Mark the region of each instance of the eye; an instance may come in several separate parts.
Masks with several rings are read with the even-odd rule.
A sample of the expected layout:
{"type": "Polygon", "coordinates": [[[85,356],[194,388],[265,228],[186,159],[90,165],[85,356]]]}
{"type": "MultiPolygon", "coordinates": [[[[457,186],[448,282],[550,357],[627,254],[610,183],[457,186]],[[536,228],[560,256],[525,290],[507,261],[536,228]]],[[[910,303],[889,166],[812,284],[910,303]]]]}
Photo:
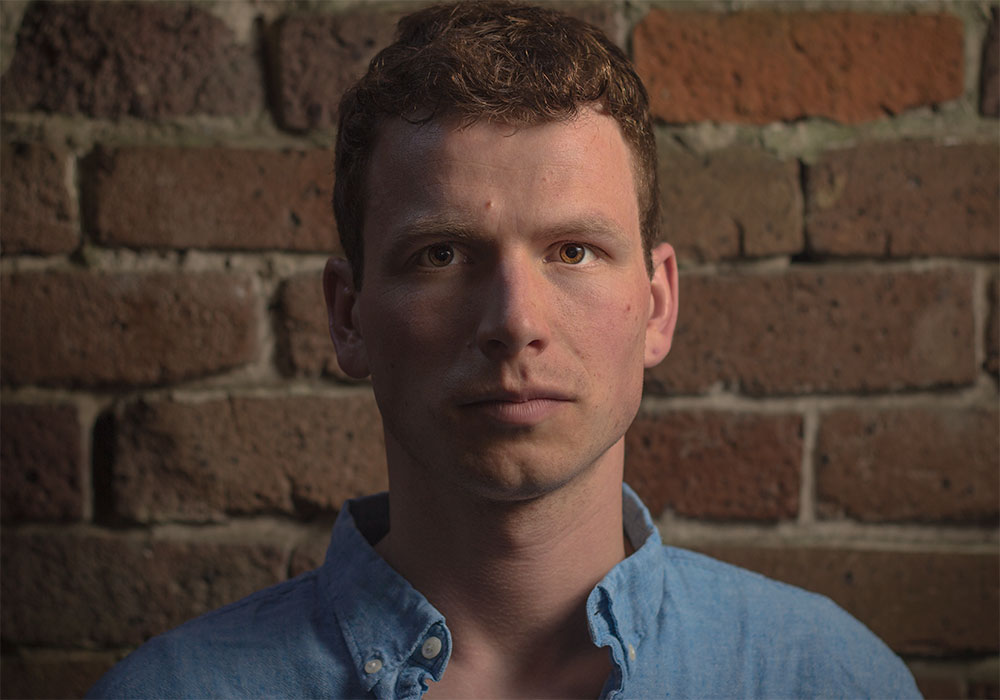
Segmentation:
{"type": "Polygon", "coordinates": [[[559,248],[559,256],[561,261],[568,264],[575,265],[579,264],[587,259],[588,255],[592,255],[591,251],[584,245],[577,243],[564,243],[559,248]]]}
{"type": "Polygon", "coordinates": [[[420,263],[426,266],[437,267],[444,267],[449,265],[455,260],[455,252],[453,247],[449,244],[440,243],[429,246],[423,250],[420,256],[420,263]]]}

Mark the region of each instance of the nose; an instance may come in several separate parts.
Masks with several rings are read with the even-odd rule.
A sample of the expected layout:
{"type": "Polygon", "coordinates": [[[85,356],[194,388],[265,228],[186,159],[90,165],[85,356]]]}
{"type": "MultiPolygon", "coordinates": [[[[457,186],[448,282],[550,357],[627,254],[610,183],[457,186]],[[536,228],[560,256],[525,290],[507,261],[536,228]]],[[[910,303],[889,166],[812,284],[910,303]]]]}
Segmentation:
{"type": "Polygon", "coordinates": [[[497,262],[482,289],[480,303],[481,314],[477,331],[476,343],[483,354],[492,359],[499,360],[511,358],[525,351],[541,352],[548,345],[549,337],[544,276],[537,264],[529,260],[507,260],[497,262]]]}

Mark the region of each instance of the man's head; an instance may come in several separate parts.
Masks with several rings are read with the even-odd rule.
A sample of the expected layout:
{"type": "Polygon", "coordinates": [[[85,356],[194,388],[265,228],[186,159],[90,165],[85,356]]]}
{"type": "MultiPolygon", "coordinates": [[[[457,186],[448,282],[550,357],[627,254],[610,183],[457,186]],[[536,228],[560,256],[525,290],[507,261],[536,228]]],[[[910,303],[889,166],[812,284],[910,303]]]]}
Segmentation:
{"type": "Polygon", "coordinates": [[[404,41],[380,55],[372,71],[346,99],[338,158],[337,215],[351,261],[331,259],[323,276],[331,330],[341,368],[351,377],[369,376],[383,420],[391,487],[410,493],[435,486],[498,501],[527,500],[597,476],[620,480],[624,434],[640,406],[644,368],[658,363],[669,349],[676,316],[676,264],[669,244],[650,246],[653,188],[654,156],[642,89],[619,52],[593,30],[549,11],[491,4],[426,10],[401,23],[404,41]],[[609,75],[617,64],[629,77],[629,96],[609,75]],[[447,49],[431,48],[439,35],[453,35],[447,49]],[[562,53],[569,43],[578,60],[570,62],[562,53]],[[363,235],[364,284],[359,281],[363,235]],[[486,63],[473,52],[495,54],[486,63]],[[455,54],[470,55],[452,67],[455,54]],[[506,84],[503,100],[493,88],[506,84]]]}
{"type": "Polygon", "coordinates": [[[594,27],[551,9],[492,1],[437,6],[418,11],[400,21],[397,41],[375,56],[367,73],[342,99],[337,147],[334,209],[342,245],[351,265],[355,287],[361,287],[364,259],[363,233],[368,203],[366,188],[368,168],[375,142],[388,118],[399,118],[418,123],[449,118],[468,124],[482,121],[518,127],[571,119],[585,106],[598,104],[616,121],[632,153],[643,243],[647,254],[658,237],[659,218],[656,179],[656,151],[645,90],[623,52],[594,27]]]}

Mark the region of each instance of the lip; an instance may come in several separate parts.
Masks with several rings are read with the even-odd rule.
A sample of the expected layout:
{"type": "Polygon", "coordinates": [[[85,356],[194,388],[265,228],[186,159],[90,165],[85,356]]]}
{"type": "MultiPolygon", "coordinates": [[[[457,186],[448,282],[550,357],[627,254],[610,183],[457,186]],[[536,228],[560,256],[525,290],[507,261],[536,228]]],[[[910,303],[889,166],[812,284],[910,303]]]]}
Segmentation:
{"type": "Polygon", "coordinates": [[[485,393],[459,403],[463,409],[480,414],[497,422],[516,427],[529,427],[540,424],[573,400],[560,391],[541,389],[531,389],[522,391],[509,391],[501,390],[485,393]]]}

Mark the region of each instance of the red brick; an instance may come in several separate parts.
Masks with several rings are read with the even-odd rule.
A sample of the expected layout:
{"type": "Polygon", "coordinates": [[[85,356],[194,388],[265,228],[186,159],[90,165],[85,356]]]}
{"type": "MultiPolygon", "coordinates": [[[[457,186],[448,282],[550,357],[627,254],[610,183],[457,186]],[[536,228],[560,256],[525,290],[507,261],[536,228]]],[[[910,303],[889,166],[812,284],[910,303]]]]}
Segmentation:
{"type": "Polygon", "coordinates": [[[3,630],[7,643],[72,647],[136,645],[195,616],[235,600],[284,578],[285,556],[279,547],[256,543],[238,544],[150,539],[144,536],[51,531],[43,533],[6,533],[3,539],[2,556],[3,630]]]}
{"type": "Polygon", "coordinates": [[[321,273],[317,271],[302,274],[288,280],[282,285],[279,302],[281,335],[280,339],[282,368],[289,373],[308,376],[332,376],[342,379],[348,379],[339,366],[329,331],[328,318],[322,290],[321,273]]]}
{"type": "Polygon", "coordinates": [[[989,289],[989,315],[986,322],[985,339],[985,358],[984,366],[987,371],[995,375],[1000,374],[1000,276],[994,275],[990,282],[989,289]]]}
{"type": "Polygon", "coordinates": [[[6,112],[41,111],[85,115],[98,118],[117,118],[128,114],[150,120],[197,114],[242,115],[263,107],[262,77],[251,47],[237,44],[234,34],[221,20],[200,9],[177,3],[34,3],[23,16],[12,61],[0,84],[0,94],[6,112]]]}
{"type": "Polygon", "coordinates": [[[339,252],[331,205],[333,157],[329,151],[292,152],[239,150],[219,148],[152,148],[127,148],[115,151],[99,149],[86,164],[93,183],[87,199],[92,203],[92,226],[99,242],[109,245],[164,248],[274,249],[339,252]]]}
{"type": "Polygon", "coordinates": [[[335,127],[339,102],[342,93],[365,72],[371,57],[391,40],[399,14],[372,10],[356,10],[334,15],[303,14],[285,17],[274,29],[270,40],[274,57],[278,119],[284,127],[298,130],[335,127]]]}
{"type": "Polygon", "coordinates": [[[821,117],[852,124],[959,97],[963,90],[963,27],[958,17],[942,14],[889,14],[757,11],[724,13],[653,10],[637,24],[633,39],[635,64],[649,91],[654,116],[672,123],[711,120],[761,124],[774,121],[821,117]]]}
{"type": "Polygon", "coordinates": [[[993,118],[1000,117],[1000,37],[1000,9],[993,7],[991,11],[991,17],[983,47],[981,73],[980,113],[993,118]]]}
{"type": "Polygon", "coordinates": [[[916,272],[794,268],[782,274],[734,274],[730,276],[682,275],[678,327],[670,356],[646,375],[650,392],[683,393],[703,392],[718,384],[754,395],[829,392],[883,391],[903,388],[964,385],[976,381],[971,272],[950,269],[916,272]]]}
{"type": "Polygon", "coordinates": [[[935,552],[856,551],[839,549],[773,548],[720,545],[698,548],[710,555],[769,576],[828,596],[864,623],[898,653],[921,655],[945,655],[982,652],[995,653],[998,647],[1000,611],[998,596],[1000,563],[996,555],[935,552]]]}
{"type": "Polygon", "coordinates": [[[3,234],[0,238],[0,250],[5,255],[23,253],[55,254],[69,252],[77,246],[79,239],[76,211],[67,185],[68,177],[69,154],[63,149],[43,144],[13,143],[3,142],[0,148],[0,192],[3,201],[0,206],[3,234]]]}
{"type": "Polygon", "coordinates": [[[821,512],[830,515],[847,515],[867,522],[920,520],[995,522],[1000,514],[1000,449],[997,444],[1000,415],[995,407],[954,409],[942,408],[878,408],[832,411],[822,416],[817,442],[817,497],[821,512]]]}
{"type": "Polygon", "coordinates": [[[797,514],[802,446],[802,422],[800,416],[674,411],[660,414],[641,413],[626,435],[625,480],[637,491],[654,515],[668,508],[678,514],[690,517],[771,520],[791,518],[797,514]]]}
{"type": "Polygon", "coordinates": [[[305,515],[337,509],[345,499],[387,488],[380,416],[369,394],[346,397],[239,398],[193,403],[168,401],[128,404],[118,412],[113,483],[117,515],[133,520],[192,519],[220,518],[226,514],[261,512],[299,513],[305,515]]]}
{"type": "Polygon", "coordinates": [[[802,203],[797,162],[780,160],[762,151],[743,147],[734,147],[701,156],[671,146],[663,139],[659,151],[659,176],[663,238],[673,244],[681,261],[700,261],[799,253],[803,248],[802,203]]]}
{"type": "Polygon", "coordinates": [[[81,431],[76,410],[72,405],[20,404],[5,402],[0,406],[0,473],[3,521],[41,520],[76,520],[82,518],[84,497],[81,481],[83,466],[81,431]]]}
{"type": "Polygon", "coordinates": [[[3,689],[3,696],[7,698],[78,698],[83,696],[118,659],[116,654],[72,651],[50,651],[46,652],[32,652],[19,657],[5,656],[0,664],[0,683],[3,689]]]}
{"type": "Polygon", "coordinates": [[[925,140],[864,146],[825,154],[817,165],[807,168],[806,230],[811,250],[823,254],[897,257],[938,255],[957,256],[996,256],[1000,251],[1000,204],[996,195],[1000,187],[1000,158],[995,144],[939,145],[925,140]]]}
{"type": "Polygon", "coordinates": [[[78,385],[155,384],[215,373],[250,361],[256,353],[257,319],[252,281],[246,276],[217,273],[156,273],[90,274],[80,271],[20,272],[3,277],[0,305],[5,340],[0,348],[1,371],[4,382],[78,385]]]}

